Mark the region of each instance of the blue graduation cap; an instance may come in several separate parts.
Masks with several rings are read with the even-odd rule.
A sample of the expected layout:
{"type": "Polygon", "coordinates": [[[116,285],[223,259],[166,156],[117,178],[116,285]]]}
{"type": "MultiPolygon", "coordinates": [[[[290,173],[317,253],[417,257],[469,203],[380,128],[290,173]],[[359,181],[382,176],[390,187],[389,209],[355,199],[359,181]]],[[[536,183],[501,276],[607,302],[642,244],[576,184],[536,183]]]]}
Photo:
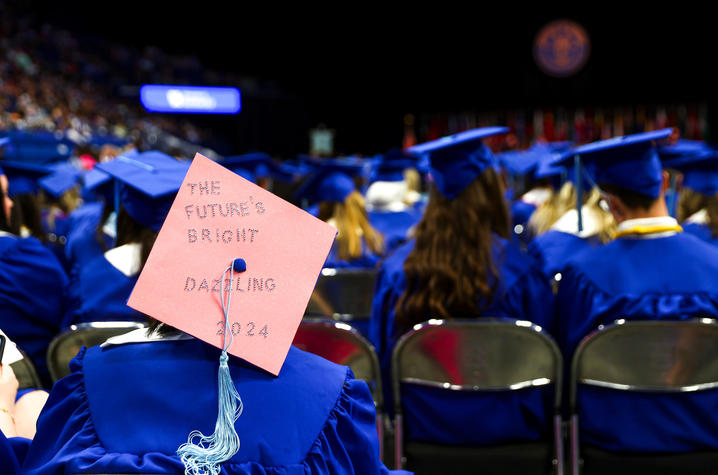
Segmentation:
{"type": "Polygon", "coordinates": [[[508,127],[484,127],[463,132],[414,146],[409,148],[409,152],[418,156],[429,154],[430,170],[436,187],[446,198],[453,199],[481,174],[485,169],[495,164],[496,160],[491,151],[481,140],[487,137],[508,132],[508,127]]]}
{"type": "Polygon", "coordinates": [[[245,178],[252,177],[251,181],[255,181],[254,178],[273,176],[273,163],[271,157],[265,153],[249,153],[241,155],[225,157],[220,163],[227,168],[245,178]],[[245,175],[239,172],[242,171],[245,175]]]}
{"type": "Polygon", "coordinates": [[[655,141],[669,137],[673,129],[665,129],[617,137],[592,143],[577,147],[563,154],[558,163],[566,163],[572,158],[578,157],[586,162],[589,173],[597,184],[610,184],[634,191],[656,199],[660,194],[662,179],[662,169],[655,145],[655,141]]]}
{"type": "Polygon", "coordinates": [[[352,177],[361,172],[362,168],[362,163],[343,163],[338,160],[324,160],[319,164],[315,164],[315,169],[295,192],[295,199],[305,199],[312,203],[327,201],[343,202],[352,191],[356,190],[355,182],[352,177]]]}
{"type": "Polygon", "coordinates": [[[718,192],[718,151],[708,150],[701,153],[683,157],[676,159],[671,162],[671,167],[683,172],[683,186],[703,194],[711,196],[718,192]]]}
{"type": "Polygon", "coordinates": [[[399,148],[392,148],[385,154],[381,156],[373,163],[371,175],[371,181],[403,181],[404,177],[403,172],[408,168],[416,168],[417,164],[416,157],[404,152],[399,148]]]}
{"type": "Polygon", "coordinates": [[[39,190],[38,180],[52,172],[47,166],[19,161],[9,161],[5,160],[0,162],[9,181],[8,197],[12,197],[23,194],[36,194],[39,190]]]}
{"type": "Polygon", "coordinates": [[[49,132],[36,132],[12,131],[7,134],[9,141],[5,147],[4,154],[4,158],[8,160],[30,162],[38,164],[44,164],[60,160],[64,160],[69,159],[74,149],[75,144],[61,134],[57,135],[49,132]]]}
{"type": "Polygon", "coordinates": [[[501,165],[512,175],[526,175],[536,170],[543,156],[551,152],[545,152],[541,150],[529,150],[512,150],[496,154],[496,158],[501,165]]]}
{"type": "Polygon", "coordinates": [[[76,185],[77,185],[82,172],[69,165],[66,167],[59,167],[54,170],[53,173],[39,179],[38,182],[39,186],[54,198],[59,198],[64,193],[76,185]]]}
{"type": "Polygon", "coordinates": [[[680,139],[673,144],[661,146],[657,147],[657,152],[661,160],[665,167],[671,167],[672,160],[678,160],[684,157],[699,155],[712,152],[712,149],[708,144],[702,141],[680,139]]]}
{"type": "Polygon", "coordinates": [[[109,162],[97,164],[96,168],[114,178],[118,184],[119,200],[129,215],[138,222],[156,231],[160,229],[186,173],[190,166],[190,162],[179,161],[169,155],[156,151],[150,151],[129,157],[122,154],[109,162]]]}

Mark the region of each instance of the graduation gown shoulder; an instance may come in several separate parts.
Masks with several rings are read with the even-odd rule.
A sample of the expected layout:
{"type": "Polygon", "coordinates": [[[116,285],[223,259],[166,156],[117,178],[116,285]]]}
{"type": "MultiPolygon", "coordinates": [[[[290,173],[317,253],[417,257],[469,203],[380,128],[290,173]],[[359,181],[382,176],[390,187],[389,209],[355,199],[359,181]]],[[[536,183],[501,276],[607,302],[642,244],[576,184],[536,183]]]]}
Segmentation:
{"type": "MultiPolygon", "coordinates": [[[[73,373],[57,382],[38,421],[38,430],[23,468],[26,474],[92,473],[180,473],[185,470],[175,452],[193,429],[212,434],[217,414],[217,373],[219,350],[194,339],[89,348],[80,352],[71,365],[73,373]]],[[[236,425],[240,440],[239,452],[220,467],[223,474],[387,473],[380,460],[373,402],[366,383],[353,379],[350,370],[292,347],[278,377],[267,374],[235,358],[230,357],[230,371],[245,408],[236,425]]]]}
{"type": "Polygon", "coordinates": [[[573,234],[555,230],[550,230],[532,239],[527,248],[527,252],[536,259],[545,275],[550,278],[561,271],[568,261],[583,252],[587,250],[593,249],[601,245],[601,241],[595,236],[583,238],[573,234]]]}
{"type": "Polygon", "coordinates": [[[706,242],[716,245],[718,245],[718,237],[714,237],[711,230],[707,224],[699,223],[688,223],[682,225],[684,232],[693,235],[706,242]]]}
{"type": "Polygon", "coordinates": [[[602,324],[610,323],[616,318],[651,320],[692,318],[706,316],[718,316],[718,249],[689,234],[678,233],[672,236],[643,239],[621,238],[578,256],[567,264],[559,287],[556,305],[558,318],[557,325],[562,330],[558,336],[563,350],[570,354],[583,337],[602,324]]]}
{"type": "Polygon", "coordinates": [[[125,305],[138,278],[138,274],[127,276],[111,264],[103,254],[91,260],[83,267],[74,269],[69,289],[69,306],[62,323],[63,328],[79,323],[95,321],[144,321],[144,315],[125,305]]]}
{"type": "Polygon", "coordinates": [[[56,257],[34,237],[22,238],[6,234],[0,236],[0,328],[22,349],[26,352],[41,374],[47,376],[45,354],[47,347],[52,339],[59,331],[63,312],[66,306],[68,278],[56,257]]]}
{"type": "MultiPolygon", "coordinates": [[[[718,250],[694,236],[679,232],[673,236],[644,239],[621,238],[580,256],[569,263],[563,273],[557,297],[559,344],[568,363],[581,339],[602,324],[608,324],[619,318],[630,320],[644,320],[687,319],[701,317],[718,317],[718,250]]],[[[690,393],[650,394],[579,385],[578,400],[581,436],[585,442],[608,450],[639,452],[677,452],[718,448],[718,423],[714,415],[718,409],[718,391],[713,390],[690,393]]]]}

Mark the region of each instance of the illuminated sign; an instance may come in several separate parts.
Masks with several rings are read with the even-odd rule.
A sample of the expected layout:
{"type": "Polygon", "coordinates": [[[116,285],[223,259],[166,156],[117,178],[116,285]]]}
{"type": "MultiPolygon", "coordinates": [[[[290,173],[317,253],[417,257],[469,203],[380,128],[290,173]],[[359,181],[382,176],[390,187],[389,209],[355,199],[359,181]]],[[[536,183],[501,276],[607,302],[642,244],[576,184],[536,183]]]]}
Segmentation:
{"type": "Polygon", "coordinates": [[[207,87],[160,85],[143,85],[140,89],[140,101],[148,112],[178,113],[215,114],[237,114],[241,108],[240,93],[237,88],[221,87],[207,87]]]}
{"type": "Polygon", "coordinates": [[[588,33],[578,24],[569,20],[557,20],[543,27],[536,37],[534,44],[534,57],[539,67],[547,74],[558,77],[566,77],[574,74],[583,67],[589,57],[590,43],[588,33]]]}

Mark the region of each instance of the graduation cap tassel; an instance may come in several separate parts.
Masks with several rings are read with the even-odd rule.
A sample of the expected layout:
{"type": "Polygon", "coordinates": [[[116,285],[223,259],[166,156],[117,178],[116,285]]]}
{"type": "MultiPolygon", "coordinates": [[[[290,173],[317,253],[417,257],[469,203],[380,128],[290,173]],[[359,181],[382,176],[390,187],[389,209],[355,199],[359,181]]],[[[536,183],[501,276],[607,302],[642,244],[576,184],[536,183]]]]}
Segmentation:
{"type": "Polygon", "coordinates": [[[220,464],[232,458],[238,451],[240,447],[240,441],[234,425],[243,410],[243,404],[229,372],[227,350],[231,345],[233,338],[228,319],[234,270],[241,272],[247,269],[243,259],[235,259],[232,264],[223,273],[222,282],[225,282],[225,277],[228,271],[230,275],[227,303],[224,302],[224,292],[220,293],[221,302],[225,319],[225,327],[224,336],[225,344],[219,360],[218,379],[218,414],[214,433],[209,437],[196,430],[190,433],[187,442],[178,448],[177,453],[184,465],[186,475],[218,475],[220,471],[220,464]],[[227,345],[226,334],[231,336],[227,345]]]}

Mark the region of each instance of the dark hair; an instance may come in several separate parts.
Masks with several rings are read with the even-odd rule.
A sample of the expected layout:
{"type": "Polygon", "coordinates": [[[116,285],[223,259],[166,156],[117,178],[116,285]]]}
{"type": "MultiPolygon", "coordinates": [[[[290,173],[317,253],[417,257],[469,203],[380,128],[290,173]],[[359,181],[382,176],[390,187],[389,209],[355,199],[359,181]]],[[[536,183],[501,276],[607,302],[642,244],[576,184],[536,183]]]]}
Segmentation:
{"type": "Polygon", "coordinates": [[[13,229],[18,233],[23,225],[29,230],[30,235],[38,239],[42,242],[47,242],[47,236],[42,224],[39,198],[32,194],[25,193],[13,196],[14,210],[10,219],[10,223],[13,229]]]}
{"type": "Polygon", "coordinates": [[[397,328],[402,333],[428,317],[451,318],[457,316],[477,315],[490,304],[496,287],[498,274],[492,258],[492,244],[495,234],[505,238],[509,236],[509,212],[503,196],[503,188],[494,170],[489,167],[454,199],[447,199],[432,184],[429,201],[423,217],[416,230],[414,247],[404,263],[407,284],[395,307],[397,328]]]}
{"type": "MultiPolygon", "coordinates": [[[[131,217],[123,207],[121,207],[117,217],[117,235],[116,246],[119,246],[132,243],[138,243],[141,245],[140,256],[140,271],[144,267],[152,247],[157,236],[157,232],[148,227],[141,224],[131,217]]],[[[178,331],[172,327],[163,324],[157,320],[145,315],[148,328],[148,334],[155,332],[161,335],[168,335],[178,331]]]]}
{"type": "Polygon", "coordinates": [[[6,196],[4,191],[0,185],[0,231],[11,232],[9,220],[5,213],[5,207],[4,205],[6,196]]]}
{"type": "Polygon", "coordinates": [[[600,189],[606,193],[617,196],[629,209],[640,209],[645,211],[649,209],[658,199],[639,192],[633,191],[617,185],[602,183],[598,185],[600,189]]]}

